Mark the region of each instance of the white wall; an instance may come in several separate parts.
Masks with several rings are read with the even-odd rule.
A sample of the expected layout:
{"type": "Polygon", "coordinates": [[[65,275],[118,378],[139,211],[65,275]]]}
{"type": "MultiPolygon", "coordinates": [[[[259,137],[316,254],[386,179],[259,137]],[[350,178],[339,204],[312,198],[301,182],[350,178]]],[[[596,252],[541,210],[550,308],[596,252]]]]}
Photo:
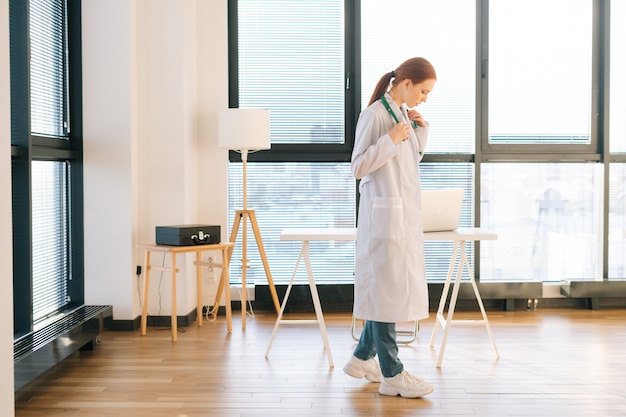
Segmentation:
{"type": "MultiPolygon", "coordinates": [[[[227,107],[227,1],[131,0],[83,0],[83,87],[85,206],[85,270],[86,302],[90,304],[113,304],[114,320],[134,319],[141,313],[135,267],[143,263],[143,252],[136,247],[142,243],[154,242],[156,225],[202,223],[222,225],[222,241],[227,241],[227,152],[217,148],[217,114],[219,109],[227,107]]],[[[178,259],[181,268],[177,281],[178,315],[187,314],[195,309],[195,273],[189,260],[178,259]]],[[[158,301],[158,274],[151,277],[150,315],[170,315],[170,275],[164,274],[160,289],[161,310],[158,301]]],[[[209,297],[215,292],[210,289],[204,294],[209,297]]]]}
{"type": "Polygon", "coordinates": [[[135,26],[132,2],[125,0],[102,2],[91,0],[82,3],[83,81],[84,191],[85,231],[85,283],[87,304],[114,304],[114,318],[130,318],[133,312],[132,282],[133,250],[135,243],[135,228],[133,214],[136,189],[135,167],[137,163],[135,150],[137,138],[136,114],[135,47],[134,36],[135,26]]]}
{"type": "MultiPolygon", "coordinates": [[[[227,243],[231,226],[228,222],[228,151],[218,148],[218,117],[219,111],[228,107],[228,54],[227,31],[227,0],[213,1],[198,0],[196,18],[196,38],[197,42],[196,69],[196,90],[195,135],[197,140],[198,224],[221,224],[221,241],[227,243]]],[[[206,300],[214,300],[216,287],[205,280],[205,288],[203,294],[206,300]]],[[[221,260],[221,256],[216,253],[216,260],[221,260]]]]}
{"type": "MultiPolygon", "coordinates": [[[[85,217],[85,302],[92,304],[113,304],[115,320],[134,319],[141,313],[134,267],[143,263],[143,253],[136,248],[141,242],[154,242],[154,227],[161,224],[204,223],[222,225],[222,241],[227,241],[227,152],[217,148],[217,115],[219,110],[227,107],[227,2],[197,0],[83,0],[83,82],[85,217]]],[[[0,274],[3,290],[0,294],[0,368],[7,374],[13,374],[11,195],[10,168],[10,117],[8,0],[0,0],[0,166],[0,200],[4,202],[0,215],[0,274]]],[[[179,315],[195,310],[195,276],[187,261],[178,279],[179,315]]],[[[12,378],[1,378],[0,383],[0,416],[14,416],[14,387],[12,378]]],[[[208,287],[207,304],[214,293],[214,285],[208,283],[208,287]]],[[[169,315],[169,303],[165,302],[162,314],[169,315]]],[[[155,293],[150,302],[151,307],[158,304],[155,293]]],[[[169,301],[168,287],[160,294],[169,301]]]]}
{"type": "MultiPolygon", "coordinates": [[[[83,0],[83,84],[85,215],[85,302],[92,304],[113,304],[115,320],[134,319],[141,313],[134,267],[143,263],[143,253],[136,248],[141,242],[154,242],[154,226],[164,224],[201,223],[222,225],[222,241],[227,241],[227,152],[217,148],[217,115],[219,110],[227,107],[227,1],[127,0],[83,0]]],[[[0,143],[0,200],[4,202],[0,217],[0,277],[4,289],[0,295],[0,369],[11,375],[13,367],[12,290],[10,151],[10,118],[8,0],[0,0],[0,143]]],[[[195,276],[187,261],[178,279],[178,314],[186,314],[195,309],[195,276]]],[[[14,390],[12,377],[0,380],[0,416],[14,416],[14,390]]],[[[160,295],[165,299],[163,311],[150,310],[151,314],[169,315],[169,276],[160,295]]],[[[210,305],[215,286],[207,282],[206,301],[210,305]]],[[[150,306],[158,306],[156,294],[152,294],[150,306]]]]}
{"type": "Polygon", "coordinates": [[[13,305],[12,290],[13,286],[12,261],[12,226],[11,203],[10,120],[10,88],[9,65],[9,35],[8,0],[0,0],[0,199],[2,206],[0,213],[0,272],[0,318],[0,368],[4,375],[0,380],[0,416],[14,417],[14,382],[12,377],[6,377],[13,374],[13,305]]]}

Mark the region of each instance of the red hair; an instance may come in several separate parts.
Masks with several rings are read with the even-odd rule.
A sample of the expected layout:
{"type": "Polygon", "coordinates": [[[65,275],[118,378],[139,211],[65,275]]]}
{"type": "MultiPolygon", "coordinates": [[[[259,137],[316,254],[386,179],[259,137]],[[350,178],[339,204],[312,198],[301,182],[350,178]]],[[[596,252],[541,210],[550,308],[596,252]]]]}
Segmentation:
{"type": "Polygon", "coordinates": [[[405,61],[393,71],[386,74],[381,77],[376,86],[368,104],[368,106],[378,100],[388,89],[391,82],[391,87],[392,87],[408,78],[412,83],[417,84],[430,79],[436,80],[436,73],[434,68],[428,60],[420,57],[415,57],[405,61]]]}

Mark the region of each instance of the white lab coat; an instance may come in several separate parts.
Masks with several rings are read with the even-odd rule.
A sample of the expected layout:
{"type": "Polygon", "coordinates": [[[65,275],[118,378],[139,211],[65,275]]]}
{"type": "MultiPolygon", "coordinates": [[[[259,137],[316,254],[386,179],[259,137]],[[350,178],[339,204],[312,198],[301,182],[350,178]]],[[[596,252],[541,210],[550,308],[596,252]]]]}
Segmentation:
{"type": "MultiPolygon", "coordinates": [[[[419,162],[427,142],[429,126],[412,129],[408,140],[394,145],[388,133],[396,123],[379,100],[364,110],[359,117],[356,129],[351,165],[353,175],[361,180],[355,263],[354,316],[361,319],[383,322],[403,322],[419,320],[428,317],[428,292],[425,271],[419,162]]],[[[402,111],[387,93],[386,100],[398,118],[410,123],[404,105],[402,111]]]]}

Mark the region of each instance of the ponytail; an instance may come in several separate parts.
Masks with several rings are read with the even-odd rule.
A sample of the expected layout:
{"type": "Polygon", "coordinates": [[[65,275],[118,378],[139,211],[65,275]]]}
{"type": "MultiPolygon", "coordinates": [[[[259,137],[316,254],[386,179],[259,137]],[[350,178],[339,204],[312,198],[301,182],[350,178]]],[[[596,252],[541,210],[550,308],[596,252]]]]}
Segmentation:
{"type": "Polygon", "coordinates": [[[369,101],[368,106],[372,104],[382,96],[389,88],[391,81],[395,76],[395,71],[391,71],[381,77],[376,86],[369,101]]]}

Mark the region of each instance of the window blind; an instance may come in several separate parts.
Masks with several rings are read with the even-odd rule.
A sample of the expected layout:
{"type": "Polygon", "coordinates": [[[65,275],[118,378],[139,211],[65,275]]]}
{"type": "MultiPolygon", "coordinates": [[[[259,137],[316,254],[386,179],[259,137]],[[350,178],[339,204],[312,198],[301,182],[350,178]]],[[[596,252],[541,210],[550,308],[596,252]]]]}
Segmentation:
{"type": "Polygon", "coordinates": [[[239,108],[262,108],[270,110],[272,119],[271,130],[271,143],[343,143],[345,126],[344,87],[344,29],[343,0],[238,0],[238,26],[239,108]]]}
{"type": "Polygon", "coordinates": [[[388,3],[375,0],[361,0],[361,31],[362,107],[366,106],[377,83],[382,76],[395,68],[408,58],[420,56],[429,60],[435,68],[438,80],[426,103],[421,104],[418,109],[431,126],[427,153],[474,153],[475,122],[476,2],[464,0],[395,0],[392,8],[388,3]]]}
{"type": "MultiPolygon", "coordinates": [[[[32,320],[34,327],[72,302],[68,285],[71,279],[69,223],[70,161],[33,160],[31,164],[32,288],[32,320]]],[[[65,0],[30,0],[28,9],[29,29],[29,62],[30,124],[31,135],[68,140],[68,89],[67,12],[65,0]]]]}
{"type": "Polygon", "coordinates": [[[67,136],[68,125],[67,120],[67,41],[65,0],[29,0],[30,69],[30,99],[31,133],[59,138],[63,138],[67,136]]]}
{"type": "Polygon", "coordinates": [[[71,301],[68,295],[68,281],[70,277],[68,241],[68,206],[67,201],[69,180],[67,163],[56,161],[32,161],[32,234],[33,312],[33,323],[36,324],[50,315],[54,314],[71,301]]]}
{"type": "Polygon", "coordinates": [[[626,28],[623,23],[626,19],[626,2],[622,1],[612,1],[610,6],[611,14],[610,30],[611,34],[610,53],[610,123],[609,127],[610,143],[610,149],[611,153],[626,153],[626,120],[623,116],[626,112],[626,71],[626,28]]]}
{"type": "Polygon", "coordinates": [[[608,220],[609,224],[608,233],[609,249],[608,258],[608,275],[610,279],[626,279],[626,193],[624,186],[626,175],[626,163],[618,163],[616,162],[611,165],[610,175],[609,202],[609,216],[608,220]]]}
{"type": "Polygon", "coordinates": [[[593,21],[592,0],[511,0],[507,1],[491,1],[489,5],[489,143],[506,145],[517,144],[562,144],[585,145],[591,142],[592,54],[592,25],[593,21]]]}

